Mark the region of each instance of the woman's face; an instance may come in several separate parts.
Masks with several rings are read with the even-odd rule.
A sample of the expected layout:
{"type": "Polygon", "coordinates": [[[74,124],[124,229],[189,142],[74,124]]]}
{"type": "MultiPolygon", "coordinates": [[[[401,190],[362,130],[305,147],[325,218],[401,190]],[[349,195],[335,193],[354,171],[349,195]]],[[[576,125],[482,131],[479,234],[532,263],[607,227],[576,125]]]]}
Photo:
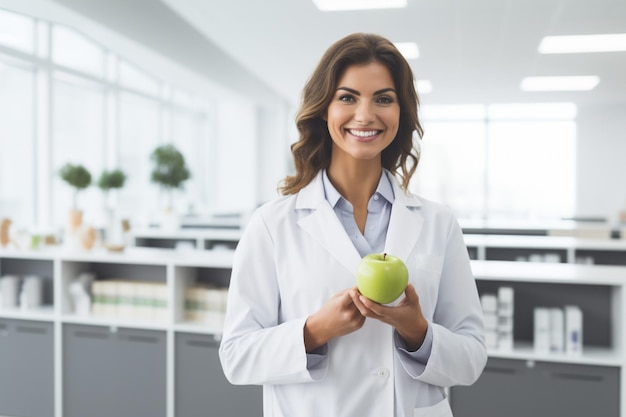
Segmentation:
{"type": "Polygon", "coordinates": [[[400,107],[392,76],[388,69],[378,61],[362,65],[354,65],[347,68],[339,81],[335,92],[327,111],[325,119],[333,142],[333,160],[346,157],[361,160],[371,160],[379,157],[381,152],[392,142],[396,135],[399,127],[400,107]]]}

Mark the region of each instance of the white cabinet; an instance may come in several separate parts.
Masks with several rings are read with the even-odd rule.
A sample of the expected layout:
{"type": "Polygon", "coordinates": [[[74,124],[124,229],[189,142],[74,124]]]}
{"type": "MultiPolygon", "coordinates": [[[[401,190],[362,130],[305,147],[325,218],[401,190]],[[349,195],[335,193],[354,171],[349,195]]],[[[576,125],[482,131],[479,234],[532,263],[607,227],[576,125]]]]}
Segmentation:
{"type": "Polygon", "coordinates": [[[178,410],[186,415],[213,415],[210,404],[224,416],[229,416],[228,405],[243,393],[247,398],[232,410],[246,410],[249,415],[262,415],[261,387],[235,387],[227,383],[219,365],[217,347],[222,329],[223,313],[216,312],[206,321],[189,320],[185,312],[186,294],[189,287],[228,288],[233,251],[196,251],[184,252],[161,249],[131,248],[121,255],[103,252],[83,253],[67,253],[62,251],[0,252],[0,276],[10,274],[22,278],[31,275],[42,276],[46,287],[43,305],[37,309],[0,308],[0,398],[0,415],[18,415],[28,417],[48,416],[52,417],[129,415],[175,417],[178,410]],[[79,314],[76,310],[69,287],[80,274],[90,274],[94,283],[109,282],[121,283],[126,290],[139,289],[139,295],[147,286],[163,290],[161,301],[157,298],[145,305],[145,297],[123,306],[124,300],[118,297],[116,304],[97,314],[79,314]],[[195,369],[197,375],[190,376],[185,370],[195,369]],[[218,390],[210,396],[205,393],[212,388],[218,390]]]}
{"type": "Polygon", "coordinates": [[[451,403],[456,416],[509,416],[526,415],[585,416],[591,413],[605,416],[626,417],[626,397],[623,393],[626,386],[626,267],[561,264],[546,264],[474,261],[472,265],[480,294],[495,294],[500,286],[514,289],[514,343],[512,349],[489,349],[489,360],[484,372],[476,383],[469,387],[453,387],[450,391],[451,403]],[[536,352],[533,347],[533,311],[535,307],[562,307],[566,305],[578,305],[583,313],[583,351],[581,355],[536,352]]]}
{"type": "MultiPolygon", "coordinates": [[[[0,409],[0,415],[46,416],[59,417],[86,415],[90,405],[102,403],[101,415],[128,415],[145,416],[211,415],[212,408],[221,415],[228,415],[228,405],[236,404],[232,415],[262,415],[261,387],[233,387],[224,379],[217,355],[222,317],[218,313],[206,316],[205,322],[190,319],[186,311],[188,289],[196,286],[223,289],[229,284],[233,252],[208,250],[178,251],[164,249],[130,248],[124,253],[69,253],[57,251],[16,252],[0,251],[0,275],[41,276],[45,283],[42,307],[32,310],[0,308],[0,409]],[[156,285],[164,289],[163,300],[150,308],[161,308],[160,314],[112,309],[106,314],[78,315],[70,295],[69,285],[82,273],[92,274],[96,282],[116,279],[138,285],[156,285]],[[36,400],[28,402],[29,391],[36,400]]],[[[478,398],[492,391],[494,382],[499,387],[518,384],[545,388],[540,391],[506,391],[523,397],[522,401],[535,401],[531,397],[551,392],[557,398],[580,389],[593,396],[589,403],[619,404],[608,408],[605,415],[626,417],[626,396],[622,394],[626,386],[626,267],[590,265],[473,261],[472,266],[480,292],[494,292],[501,286],[512,286],[515,291],[514,345],[512,349],[489,350],[490,362],[482,379],[465,393],[457,387],[450,389],[452,408],[480,407],[480,403],[465,404],[468,398],[478,398]],[[537,305],[560,306],[578,304],[584,312],[584,353],[579,356],[536,353],[532,347],[532,310],[537,305]],[[611,390],[594,389],[604,384],[613,385],[611,390]],[[510,378],[511,368],[524,378],[510,378]]],[[[545,410],[558,410],[556,401],[547,402],[545,410]]]]}

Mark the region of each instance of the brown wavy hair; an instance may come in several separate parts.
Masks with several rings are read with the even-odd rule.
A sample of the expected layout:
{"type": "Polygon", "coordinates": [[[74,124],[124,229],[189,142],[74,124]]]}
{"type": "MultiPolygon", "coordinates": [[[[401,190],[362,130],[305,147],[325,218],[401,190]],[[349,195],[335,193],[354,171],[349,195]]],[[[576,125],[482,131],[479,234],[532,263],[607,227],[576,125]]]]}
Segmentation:
{"type": "Polygon", "coordinates": [[[413,131],[421,138],[424,133],[418,117],[419,98],[415,89],[413,73],[408,63],[394,45],[384,37],[372,34],[356,33],[345,37],[332,45],[325,53],[303,90],[301,106],[296,117],[296,124],[300,137],[291,147],[296,173],[292,176],[287,176],[279,189],[283,195],[294,194],[310,183],[320,170],[327,168],[331,162],[332,141],[326,122],[323,118],[331,102],[340,79],[347,68],[353,65],[363,65],[373,62],[379,62],[387,68],[393,77],[400,107],[399,129],[396,136],[389,146],[382,151],[381,158],[382,166],[400,177],[402,188],[407,192],[409,182],[417,167],[419,160],[419,152],[413,142],[413,131]]]}

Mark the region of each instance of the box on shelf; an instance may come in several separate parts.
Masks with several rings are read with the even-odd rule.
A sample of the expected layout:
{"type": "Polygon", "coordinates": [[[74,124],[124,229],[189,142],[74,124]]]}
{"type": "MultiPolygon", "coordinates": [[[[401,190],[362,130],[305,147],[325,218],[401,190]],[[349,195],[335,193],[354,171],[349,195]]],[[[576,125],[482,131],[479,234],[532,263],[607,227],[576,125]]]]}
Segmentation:
{"type": "Polygon", "coordinates": [[[510,287],[500,287],[498,290],[498,310],[497,314],[498,318],[498,325],[497,329],[498,339],[498,349],[512,349],[514,340],[513,315],[514,317],[514,290],[510,287]]]}
{"type": "Polygon", "coordinates": [[[197,284],[187,288],[185,292],[185,321],[196,322],[222,324],[226,309],[227,289],[208,284],[197,284]]]}
{"type": "Polygon", "coordinates": [[[167,320],[168,303],[167,296],[167,287],[165,283],[159,283],[119,279],[105,279],[94,281],[92,285],[93,300],[92,315],[102,317],[112,317],[162,322],[167,320]]]}
{"type": "Polygon", "coordinates": [[[556,308],[536,307],[534,310],[534,349],[538,353],[581,354],[583,349],[582,340],[582,310],[577,306],[568,305],[563,308],[556,308]]]}

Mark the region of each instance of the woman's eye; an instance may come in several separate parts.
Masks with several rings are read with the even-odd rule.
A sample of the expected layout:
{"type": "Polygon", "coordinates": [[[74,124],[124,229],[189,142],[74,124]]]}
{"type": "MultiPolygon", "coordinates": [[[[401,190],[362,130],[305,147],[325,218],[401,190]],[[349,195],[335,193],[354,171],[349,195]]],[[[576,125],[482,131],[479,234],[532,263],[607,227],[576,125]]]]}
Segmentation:
{"type": "Polygon", "coordinates": [[[377,99],[377,102],[383,104],[388,104],[393,103],[394,100],[390,97],[386,96],[382,96],[377,99]]]}
{"type": "Polygon", "coordinates": [[[346,102],[352,102],[354,101],[354,97],[351,95],[350,95],[344,94],[346,95],[342,95],[339,97],[339,101],[346,102]]]}

